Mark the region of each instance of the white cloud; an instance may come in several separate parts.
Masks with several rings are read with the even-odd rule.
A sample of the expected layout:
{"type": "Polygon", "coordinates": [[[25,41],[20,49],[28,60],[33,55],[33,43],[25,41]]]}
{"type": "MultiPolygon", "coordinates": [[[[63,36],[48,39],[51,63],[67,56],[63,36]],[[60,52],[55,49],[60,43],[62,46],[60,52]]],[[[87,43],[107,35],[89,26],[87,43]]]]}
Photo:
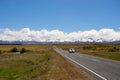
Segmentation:
{"type": "Polygon", "coordinates": [[[49,31],[45,29],[41,30],[31,30],[28,28],[24,28],[18,31],[7,29],[1,29],[0,32],[0,40],[10,41],[14,41],[18,40],[23,41],[43,41],[41,42],[48,41],[56,41],[60,42],[67,41],[72,41],[70,42],[79,41],[85,42],[87,41],[91,42],[96,41],[96,42],[109,41],[115,41],[120,40],[120,31],[116,31],[112,29],[106,29],[94,30],[94,29],[86,31],[73,32],[69,33],[65,33],[59,30],[53,30],[49,31]]]}

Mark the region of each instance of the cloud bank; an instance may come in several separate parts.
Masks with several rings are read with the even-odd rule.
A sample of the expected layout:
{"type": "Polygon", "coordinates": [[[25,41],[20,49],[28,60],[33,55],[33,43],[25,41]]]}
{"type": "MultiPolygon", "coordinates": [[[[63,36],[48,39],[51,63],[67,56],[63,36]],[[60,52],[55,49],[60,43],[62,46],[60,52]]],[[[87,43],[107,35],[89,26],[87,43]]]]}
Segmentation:
{"type": "Polygon", "coordinates": [[[67,33],[64,32],[59,30],[52,30],[50,31],[45,29],[41,30],[31,30],[28,28],[24,28],[22,29],[17,31],[8,29],[4,29],[0,30],[0,40],[7,41],[32,41],[47,42],[61,42],[68,41],[73,42],[77,41],[86,42],[101,42],[105,41],[109,42],[114,41],[119,41],[120,39],[120,31],[116,31],[112,29],[104,29],[96,30],[94,29],[86,31],[82,31],[67,33]]]}

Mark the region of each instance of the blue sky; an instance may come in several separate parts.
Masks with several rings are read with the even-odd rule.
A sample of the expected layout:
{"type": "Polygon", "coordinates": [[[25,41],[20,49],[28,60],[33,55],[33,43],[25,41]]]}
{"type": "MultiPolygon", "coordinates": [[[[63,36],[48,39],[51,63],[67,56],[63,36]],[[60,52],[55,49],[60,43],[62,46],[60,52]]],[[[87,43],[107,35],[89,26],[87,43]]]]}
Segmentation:
{"type": "Polygon", "coordinates": [[[120,0],[0,0],[0,29],[8,28],[11,29],[15,30],[19,30],[23,28],[27,27],[34,30],[39,30],[44,29],[51,30],[58,29],[64,32],[82,31],[94,29],[98,30],[104,28],[111,28],[117,31],[120,26],[120,0]]]}

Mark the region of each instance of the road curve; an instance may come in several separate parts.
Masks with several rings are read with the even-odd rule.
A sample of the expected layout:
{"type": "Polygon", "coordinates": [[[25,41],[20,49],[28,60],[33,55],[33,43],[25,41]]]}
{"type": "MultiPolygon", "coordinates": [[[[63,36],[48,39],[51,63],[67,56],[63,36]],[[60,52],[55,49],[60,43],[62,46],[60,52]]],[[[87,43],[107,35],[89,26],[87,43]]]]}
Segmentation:
{"type": "Polygon", "coordinates": [[[93,79],[100,80],[120,80],[120,61],[117,61],[105,59],[92,56],[82,54],[74,53],[70,53],[67,51],[63,50],[60,48],[54,47],[54,50],[61,55],[72,62],[73,62],[81,68],[85,70],[87,72],[95,78],[93,79]]]}

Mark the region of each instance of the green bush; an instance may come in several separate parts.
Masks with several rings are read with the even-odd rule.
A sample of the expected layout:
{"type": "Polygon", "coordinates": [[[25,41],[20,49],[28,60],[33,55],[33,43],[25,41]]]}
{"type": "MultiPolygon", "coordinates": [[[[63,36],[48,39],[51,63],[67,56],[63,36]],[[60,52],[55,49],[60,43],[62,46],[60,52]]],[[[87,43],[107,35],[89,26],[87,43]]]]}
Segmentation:
{"type": "Polygon", "coordinates": [[[23,47],[20,51],[21,54],[26,52],[28,51],[24,48],[23,47]]]}
{"type": "Polygon", "coordinates": [[[83,46],[83,48],[82,46],[83,50],[96,50],[96,47],[94,46],[95,47],[91,46],[83,46]]]}
{"type": "Polygon", "coordinates": [[[2,53],[6,53],[7,51],[4,50],[2,53]]]}
{"type": "Polygon", "coordinates": [[[119,48],[114,47],[112,48],[111,48],[107,51],[112,52],[118,52],[119,50],[119,48]]]}
{"type": "Polygon", "coordinates": [[[10,52],[19,52],[19,50],[15,47],[11,49],[10,52]]]}
{"type": "Polygon", "coordinates": [[[0,54],[2,54],[2,51],[0,49],[0,54]]]}

